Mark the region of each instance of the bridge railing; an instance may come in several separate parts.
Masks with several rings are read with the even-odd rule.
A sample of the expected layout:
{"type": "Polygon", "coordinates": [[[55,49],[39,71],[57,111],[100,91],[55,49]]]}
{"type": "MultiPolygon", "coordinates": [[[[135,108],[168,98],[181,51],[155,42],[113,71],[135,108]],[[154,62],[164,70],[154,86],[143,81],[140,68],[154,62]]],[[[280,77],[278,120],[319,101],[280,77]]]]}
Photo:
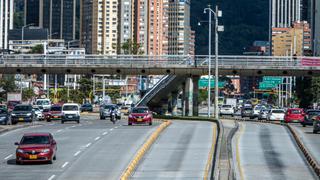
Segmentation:
{"type": "MultiPolygon", "coordinates": [[[[58,55],[45,55],[23,54],[17,55],[0,55],[0,64],[15,65],[15,64],[46,65],[111,65],[134,66],[168,66],[191,67],[198,67],[208,66],[208,55],[198,56],[182,56],[178,55],[160,56],[131,55],[58,55]]],[[[301,63],[305,59],[309,59],[312,65],[319,65],[320,59],[317,57],[300,57],[270,56],[221,56],[219,58],[219,66],[303,66],[309,63],[301,63]]],[[[211,56],[211,65],[215,66],[215,56],[211,56]]]]}

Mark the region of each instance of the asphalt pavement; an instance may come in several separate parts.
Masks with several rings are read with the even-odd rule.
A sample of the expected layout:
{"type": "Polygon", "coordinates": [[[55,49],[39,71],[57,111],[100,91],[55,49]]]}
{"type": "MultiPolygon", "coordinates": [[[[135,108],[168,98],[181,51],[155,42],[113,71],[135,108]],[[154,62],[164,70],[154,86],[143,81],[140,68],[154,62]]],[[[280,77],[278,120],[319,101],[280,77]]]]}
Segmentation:
{"type": "Polygon", "coordinates": [[[213,132],[216,127],[214,123],[206,122],[184,121],[173,121],[173,123],[167,128],[164,131],[152,146],[145,156],[133,175],[132,179],[183,179],[203,179],[205,170],[213,140],[213,132]]]}
{"type": "Polygon", "coordinates": [[[277,125],[248,122],[240,122],[240,129],[233,139],[233,154],[235,166],[237,170],[237,175],[238,179],[255,180],[257,179],[262,180],[276,179],[274,180],[307,180],[316,179],[316,177],[296,145],[289,131],[286,127],[277,125]]]}
{"type": "Polygon", "coordinates": [[[97,116],[82,116],[81,123],[69,123],[61,124],[58,122],[49,123],[42,126],[33,127],[13,130],[0,135],[0,180],[36,180],[75,179],[118,179],[138,149],[157,126],[160,123],[156,123],[152,126],[127,126],[127,121],[123,120],[119,121],[114,125],[108,120],[99,121],[97,116]],[[57,142],[58,147],[57,160],[53,164],[35,163],[23,165],[15,165],[15,148],[14,143],[20,140],[23,134],[28,132],[48,132],[52,133],[57,142]]]}
{"type": "Polygon", "coordinates": [[[304,127],[303,128],[301,124],[291,124],[291,128],[292,127],[295,129],[303,143],[309,151],[318,164],[320,164],[320,134],[313,134],[313,126],[308,126],[304,127]]]}

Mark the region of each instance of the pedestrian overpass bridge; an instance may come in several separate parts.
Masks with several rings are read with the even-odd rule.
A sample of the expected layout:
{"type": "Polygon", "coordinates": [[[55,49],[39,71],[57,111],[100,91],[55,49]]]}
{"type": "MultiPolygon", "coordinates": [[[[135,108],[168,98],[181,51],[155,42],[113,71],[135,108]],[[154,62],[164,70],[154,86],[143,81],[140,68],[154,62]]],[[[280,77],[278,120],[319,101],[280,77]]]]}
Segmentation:
{"type": "MultiPolygon", "coordinates": [[[[0,74],[44,74],[110,74],[137,75],[204,75],[208,74],[208,56],[151,56],[129,55],[108,56],[102,55],[41,55],[20,54],[16,55],[0,55],[0,74]]],[[[219,75],[263,76],[291,76],[301,76],[320,75],[320,57],[302,57],[256,56],[220,56],[219,58],[219,75]]],[[[212,70],[214,72],[215,60],[213,55],[211,61],[212,70]]]]}

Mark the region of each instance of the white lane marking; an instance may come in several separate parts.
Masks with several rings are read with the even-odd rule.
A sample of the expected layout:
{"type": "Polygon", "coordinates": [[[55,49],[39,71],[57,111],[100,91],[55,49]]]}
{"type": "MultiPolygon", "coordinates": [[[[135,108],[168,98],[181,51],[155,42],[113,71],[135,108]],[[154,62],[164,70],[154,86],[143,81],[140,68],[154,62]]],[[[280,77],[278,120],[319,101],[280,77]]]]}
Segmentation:
{"type": "Polygon", "coordinates": [[[92,143],[89,143],[84,147],[88,148],[91,144],[92,143]]]}
{"type": "Polygon", "coordinates": [[[81,152],[82,151],[78,151],[73,155],[75,156],[79,155],[81,152]]]}
{"type": "Polygon", "coordinates": [[[113,128],[111,128],[110,131],[113,131],[113,128]]]}
{"type": "Polygon", "coordinates": [[[62,131],[62,129],[60,129],[56,131],[57,133],[62,131]]]}
{"type": "Polygon", "coordinates": [[[74,125],[72,126],[70,127],[72,128],[77,127],[74,125]]]}
{"type": "Polygon", "coordinates": [[[82,124],[81,124],[77,126],[82,126],[82,124]]]}
{"type": "Polygon", "coordinates": [[[69,164],[69,162],[66,162],[60,167],[63,168],[69,164]]]}
{"type": "Polygon", "coordinates": [[[100,139],[100,137],[96,137],[95,140],[96,141],[100,139]]]}
{"type": "Polygon", "coordinates": [[[54,175],[50,176],[51,177],[47,180],[53,180],[55,177],[55,175],[54,175]]]}
{"type": "Polygon", "coordinates": [[[115,127],[115,129],[119,128],[117,127],[119,126],[115,127]]]}
{"type": "Polygon", "coordinates": [[[109,133],[108,132],[105,132],[101,135],[105,135],[109,133]]]}
{"type": "Polygon", "coordinates": [[[4,158],[6,160],[12,157],[14,155],[12,154],[8,155],[8,156],[4,158]]]}

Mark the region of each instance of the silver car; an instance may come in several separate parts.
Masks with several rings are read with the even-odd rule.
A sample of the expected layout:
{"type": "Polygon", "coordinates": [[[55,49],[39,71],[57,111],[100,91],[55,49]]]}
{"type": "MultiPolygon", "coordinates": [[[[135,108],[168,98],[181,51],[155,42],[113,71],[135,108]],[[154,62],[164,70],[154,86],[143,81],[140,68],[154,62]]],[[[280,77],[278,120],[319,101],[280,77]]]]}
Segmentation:
{"type": "Polygon", "coordinates": [[[104,104],[106,105],[102,104],[104,105],[100,105],[100,120],[103,120],[107,118],[110,118],[110,113],[112,108],[114,108],[116,113],[116,117],[117,119],[121,119],[121,113],[117,105],[113,104],[104,104]]]}

